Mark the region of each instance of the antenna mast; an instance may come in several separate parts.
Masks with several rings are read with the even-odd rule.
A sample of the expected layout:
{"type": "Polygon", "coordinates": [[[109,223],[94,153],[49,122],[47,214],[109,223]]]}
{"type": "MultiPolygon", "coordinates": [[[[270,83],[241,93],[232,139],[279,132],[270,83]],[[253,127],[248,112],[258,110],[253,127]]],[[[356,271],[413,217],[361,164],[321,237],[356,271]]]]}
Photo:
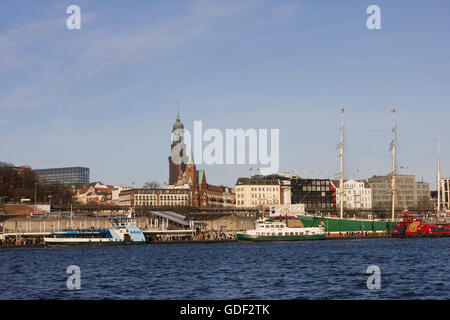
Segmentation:
{"type": "Polygon", "coordinates": [[[391,172],[392,178],[392,221],[394,221],[395,217],[395,193],[396,183],[395,179],[396,171],[396,161],[395,156],[396,158],[396,120],[395,109],[391,110],[394,114],[393,140],[391,144],[392,158],[392,174],[391,172]]]}
{"type": "Polygon", "coordinates": [[[438,137],[438,160],[437,167],[438,165],[437,174],[437,184],[438,198],[438,202],[437,210],[438,214],[441,208],[441,184],[440,165],[440,137],[438,137]]]}
{"type": "Polygon", "coordinates": [[[344,205],[343,207],[344,189],[344,180],[343,165],[344,145],[344,140],[343,142],[344,134],[344,108],[342,108],[342,119],[340,137],[340,146],[339,144],[340,150],[340,200],[340,216],[341,220],[343,217],[344,205]]]}

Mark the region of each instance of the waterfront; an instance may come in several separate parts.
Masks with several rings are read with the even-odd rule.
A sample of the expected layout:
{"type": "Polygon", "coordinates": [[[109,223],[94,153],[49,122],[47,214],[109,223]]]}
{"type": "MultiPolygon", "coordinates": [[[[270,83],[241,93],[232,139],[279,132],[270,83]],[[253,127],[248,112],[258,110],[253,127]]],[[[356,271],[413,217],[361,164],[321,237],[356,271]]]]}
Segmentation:
{"type": "Polygon", "coordinates": [[[370,239],[298,242],[182,244],[106,247],[42,248],[28,248],[0,250],[0,299],[450,299],[450,288],[448,276],[450,238],[430,239],[370,239]],[[68,290],[66,286],[66,268],[70,265],[78,265],[81,270],[81,290],[68,290]],[[381,270],[381,290],[368,290],[366,268],[370,265],[378,265],[381,270]]]}

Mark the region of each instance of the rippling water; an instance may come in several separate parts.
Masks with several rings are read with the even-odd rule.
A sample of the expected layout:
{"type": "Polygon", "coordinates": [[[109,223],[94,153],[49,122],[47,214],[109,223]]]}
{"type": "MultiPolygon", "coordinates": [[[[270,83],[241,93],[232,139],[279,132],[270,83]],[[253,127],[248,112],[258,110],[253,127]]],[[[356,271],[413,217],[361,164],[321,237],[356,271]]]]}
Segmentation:
{"type": "Polygon", "coordinates": [[[375,239],[298,242],[184,244],[170,244],[135,246],[15,249],[0,250],[0,299],[450,299],[449,272],[450,260],[449,256],[450,238],[435,239],[375,239]],[[66,286],[67,277],[66,268],[70,265],[78,265],[81,269],[81,290],[68,290],[66,286]],[[381,270],[381,290],[368,290],[366,283],[368,276],[365,272],[368,265],[378,265],[381,270]]]}

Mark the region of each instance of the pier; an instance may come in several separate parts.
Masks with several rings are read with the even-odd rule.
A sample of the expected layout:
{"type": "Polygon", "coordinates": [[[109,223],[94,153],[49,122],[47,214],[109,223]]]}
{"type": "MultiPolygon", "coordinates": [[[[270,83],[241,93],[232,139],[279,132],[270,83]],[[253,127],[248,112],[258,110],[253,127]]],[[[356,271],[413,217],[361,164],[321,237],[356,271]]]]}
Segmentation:
{"type": "MultiPolygon", "coordinates": [[[[195,212],[184,215],[170,211],[151,211],[142,216],[133,217],[133,222],[144,234],[148,243],[187,242],[235,241],[237,231],[245,230],[253,227],[255,219],[253,214],[245,214],[227,211],[221,212],[216,210],[209,212],[195,212]]],[[[108,216],[101,217],[83,216],[72,216],[52,214],[52,216],[40,217],[9,217],[0,222],[0,246],[39,246],[44,245],[44,237],[50,236],[52,232],[67,230],[98,229],[107,229],[112,227],[108,216]]]]}

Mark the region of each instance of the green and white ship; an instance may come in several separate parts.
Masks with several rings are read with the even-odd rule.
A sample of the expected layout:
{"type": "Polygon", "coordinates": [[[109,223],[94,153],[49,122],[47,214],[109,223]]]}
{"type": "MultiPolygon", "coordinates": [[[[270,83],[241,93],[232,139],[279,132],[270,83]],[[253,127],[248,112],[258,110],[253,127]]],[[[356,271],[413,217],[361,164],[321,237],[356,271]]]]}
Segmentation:
{"type": "Polygon", "coordinates": [[[287,227],[285,222],[275,221],[269,218],[260,218],[255,223],[255,229],[237,233],[237,240],[241,242],[271,241],[290,241],[313,240],[321,240],[325,239],[325,234],[322,227],[311,227],[293,228],[287,227]]]}
{"type": "Polygon", "coordinates": [[[301,221],[304,227],[322,227],[327,238],[328,237],[338,237],[357,236],[380,235],[386,235],[391,234],[399,222],[395,222],[382,220],[356,219],[349,219],[333,217],[310,216],[306,215],[297,215],[297,219],[301,221]]]}

